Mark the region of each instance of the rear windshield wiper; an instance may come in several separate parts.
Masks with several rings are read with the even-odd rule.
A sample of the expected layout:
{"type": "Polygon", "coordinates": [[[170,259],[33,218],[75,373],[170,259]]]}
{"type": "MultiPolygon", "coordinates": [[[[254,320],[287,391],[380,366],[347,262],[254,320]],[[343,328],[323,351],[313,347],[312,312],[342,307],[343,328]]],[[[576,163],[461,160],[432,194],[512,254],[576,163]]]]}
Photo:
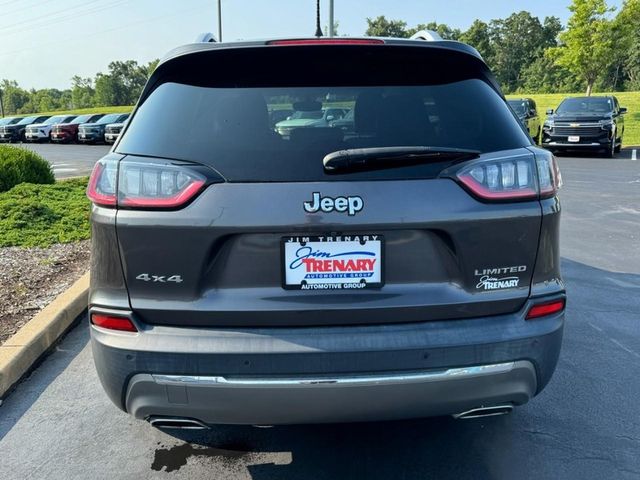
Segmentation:
{"type": "Polygon", "coordinates": [[[402,167],[440,161],[464,161],[477,158],[481,152],[474,150],[426,146],[395,146],[391,147],[381,147],[350,149],[337,151],[327,154],[323,159],[324,170],[328,173],[339,173],[347,171],[360,171],[402,167]]]}

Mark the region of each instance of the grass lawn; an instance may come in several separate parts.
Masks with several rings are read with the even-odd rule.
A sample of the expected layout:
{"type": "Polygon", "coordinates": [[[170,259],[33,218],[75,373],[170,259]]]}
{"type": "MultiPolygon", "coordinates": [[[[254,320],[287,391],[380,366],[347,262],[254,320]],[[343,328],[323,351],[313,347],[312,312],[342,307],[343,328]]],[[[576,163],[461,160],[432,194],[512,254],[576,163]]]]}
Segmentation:
{"type": "Polygon", "coordinates": [[[5,192],[0,193],[0,246],[46,247],[58,243],[67,243],[90,238],[90,227],[89,223],[90,203],[85,194],[88,178],[78,178],[56,182],[52,184],[38,184],[22,183],[5,192]]]}
{"type": "MultiPolygon", "coordinates": [[[[640,92],[618,92],[614,94],[618,99],[622,107],[627,107],[628,112],[625,116],[625,131],[624,135],[623,146],[640,146],[640,92]]],[[[529,97],[536,101],[541,119],[544,120],[546,110],[551,108],[555,109],[564,98],[568,96],[580,96],[584,94],[530,94],[510,95],[506,98],[516,98],[529,97]]],[[[598,93],[593,96],[606,95],[606,93],[598,93]]]]}

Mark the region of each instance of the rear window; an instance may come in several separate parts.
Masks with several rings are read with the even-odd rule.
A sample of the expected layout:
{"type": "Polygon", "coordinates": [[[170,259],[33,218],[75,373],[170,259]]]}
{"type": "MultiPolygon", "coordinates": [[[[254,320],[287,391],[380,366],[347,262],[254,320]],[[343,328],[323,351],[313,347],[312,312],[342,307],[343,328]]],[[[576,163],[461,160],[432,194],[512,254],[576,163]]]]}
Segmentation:
{"type": "Polygon", "coordinates": [[[296,80],[281,80],[285,85],[222,87],[175,81],[159,83],[138,108],[118,146],[118,152],[199,162],[212,166],[229,181],[307,181],[351,179],[421,178],[435,176],[444,165],[421,165],[379,171],[329,175],[324,172],[322,160],[327,153],[352,148],[403,146],[425,146],[469,149],[490,152],[531,145],[500,95],[482,78],[469,78],[468,72],[459,80],[450,74],[440,80],[435,72],[421,85],[401,84],[402,74],[389,85],[371,85],[370,78],[360,86],[351,77],[345,86],[335,85],[335,68],[328,68],[332,78],[324,87],[322,78],[303,80],[311,86],[295,86],[296,80]],[[331,121],[343,118],[354,123],[348,129],[343,125],[333,126],[331,121]]]}

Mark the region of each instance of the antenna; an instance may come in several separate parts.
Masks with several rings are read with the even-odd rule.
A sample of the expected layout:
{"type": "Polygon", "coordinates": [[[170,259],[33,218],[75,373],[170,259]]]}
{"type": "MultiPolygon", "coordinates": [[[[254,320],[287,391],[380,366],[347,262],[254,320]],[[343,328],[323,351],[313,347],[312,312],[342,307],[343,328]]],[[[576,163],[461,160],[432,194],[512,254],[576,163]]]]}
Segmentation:
{"type": "Polygon", "coordinates": [[[316,25],[316,29],[315,36],[318,37],[322,37],[323,35],[321,28],[320,15],[320,0],[317,0],[317,8],[316,25]]]}
{"type": "Polygon", "coordinates": [[[218,30],[218,41],[222,42],[222,12],[221,1],[223,0],[217,0],[217,10],[218,30]]]}
{"type": "Polygon", "coordinates": [[[334,29],[334,0],[329,0],[329,17],[328,36],[332,38],[335,34],[334,29]]]}

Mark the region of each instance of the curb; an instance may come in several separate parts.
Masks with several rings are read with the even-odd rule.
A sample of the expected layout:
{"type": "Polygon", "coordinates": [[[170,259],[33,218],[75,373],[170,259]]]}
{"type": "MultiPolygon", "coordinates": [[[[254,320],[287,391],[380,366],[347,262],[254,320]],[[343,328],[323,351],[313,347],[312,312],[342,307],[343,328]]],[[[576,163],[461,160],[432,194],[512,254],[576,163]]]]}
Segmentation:
{"type": "Polygon", "coordinates": [[[0,398],[4,397],[7,392],[16,384],[68,329],[82,312],[87,308],[89,284],[89,273],[87,272],[69,288],[62,293],[4,343],[0,347],[0,398]]]}

